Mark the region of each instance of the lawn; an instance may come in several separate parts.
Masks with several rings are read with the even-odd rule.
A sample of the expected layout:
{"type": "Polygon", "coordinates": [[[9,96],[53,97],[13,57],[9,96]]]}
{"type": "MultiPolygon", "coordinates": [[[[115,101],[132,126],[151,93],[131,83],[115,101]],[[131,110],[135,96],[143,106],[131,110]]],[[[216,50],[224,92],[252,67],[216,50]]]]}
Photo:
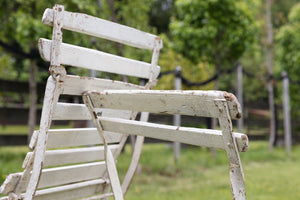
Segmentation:
{"type": "MultiPolygon", "coordinates": [[[[229,179],[228,164],[226,158],[226,153],[222,151],[218,151],[214,157],[209,149],[196,147],[187,147],[182,149],[180,161],[175,164],[172,149],[164,144],[145,144],[141,160],[141,172],[135,176],[134,180],[125,198],[130,200],[180,199],[232,199],[229,179]]],[[[245,174],[247,198],[249,200],[281,200],[283,199],[296,200],[300,199],[300,146],[293,147],[293,157],[287,158],[283,148],[275,148],[273,153],[268,152],[268,142],[252,142],[249,151],[245,153],[241,153],[241,157],[245,174]]],[[[0,147],[0,165],[1,181],[3,181],[6,174],[20,170],[23,159],[27,151],[27,147],[0,147]]],[[[124,175],[131,152],[130,146],[127,146],[125,150],[118,160],[118,168],[121,179],[124,175]]]]}

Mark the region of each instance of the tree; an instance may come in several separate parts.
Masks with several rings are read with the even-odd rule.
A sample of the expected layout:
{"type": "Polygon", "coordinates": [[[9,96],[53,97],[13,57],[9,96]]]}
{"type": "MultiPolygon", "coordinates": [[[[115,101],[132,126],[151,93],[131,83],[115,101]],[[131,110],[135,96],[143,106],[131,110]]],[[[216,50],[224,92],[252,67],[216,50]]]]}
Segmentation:
{"type": "Polygon", "coordinates": [[[291,93],[290,91],[291,99],[291,109],[294,114],[299,114],[300,103],[300,98],[298,92],[300,88],[299,83],[294,84],[299,80],[300,74],[300,34],[299,36],[300,28],[300,5],[298,2],[291,10],[288,17],[288,23],[280,28],[280,29],[276,36],[276,45],[277,43],[276,49],[277,67],[281,70],[287,71],[292,83],[291,83],[290,87],[291,93]]]}
{"type": "Polygon", "coordinates": [[[195,63],[201,60],[213,64],[218,72],[221,68],[232,66],[241,56],[246,49],[248,44],[252,41],[253,35],[253,20],[251,16],[244,6],[242,2],[237,2],[234,0],[182,0],[178,0],[175,4],[176,13],[173,20],[170,25],[171,33],[175,41],[175,49],[195,63]]]}

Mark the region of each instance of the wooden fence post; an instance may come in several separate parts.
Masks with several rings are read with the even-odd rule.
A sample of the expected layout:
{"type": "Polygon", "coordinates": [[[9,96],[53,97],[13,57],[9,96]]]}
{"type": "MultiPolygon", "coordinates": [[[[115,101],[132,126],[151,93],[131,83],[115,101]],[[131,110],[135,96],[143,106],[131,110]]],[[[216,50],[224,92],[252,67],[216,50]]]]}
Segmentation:
{"type": "Polygon", "coordinates": [[[291,125],[290,110],[290,106],[289,87],[289,80],[287,72],[283,71],[285,72],[282,72],[283,84],[283,103],[284,121],[284,132],[285,138],[284,136],[285,141],[285,145],[288,156],[291,156],[291,145],[292,141],[291,134],[291,125]]]}
{"type": "MultiPolygon", "coordinates": [[[[242,65],[238,64],[237,71],[237,97],[239,101],[241,107],[243,110],[243,69],[242,65]]],[[[243,132],[243,117],[241,118],[237,121],[238,130],[240,133],[243,132]]]]}
{"type": "MultiPolygon", "coordinates": [[[[176,66],[175,71],[174,90],[181,90],[181,86],[182,82],[181,77],[181,68],[180,66],[176,66]]],[[[174,142],[174,148],[175,162],[178,162],[180,158],[180,154],[181,144],[177,142],[174,142]]],[[[178,115],[174,115],[173,119],[173,123],[174,125],[179,127],[181,124],[181,116],[177,114],[178,115]]]]}

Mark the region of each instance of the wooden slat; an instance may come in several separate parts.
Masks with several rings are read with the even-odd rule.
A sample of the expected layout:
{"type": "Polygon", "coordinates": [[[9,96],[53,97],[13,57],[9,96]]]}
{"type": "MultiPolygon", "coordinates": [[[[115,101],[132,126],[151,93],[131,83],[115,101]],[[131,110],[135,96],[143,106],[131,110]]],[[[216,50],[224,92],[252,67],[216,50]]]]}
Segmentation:
{"type": "Polygon", "coordinates": [[[173,114],[178,114],[195,116],[212,117],[217,118],[219,115],[219,110],[215,104],[215,100],[220,99],[226,99],[233,105],[229,106],[231,117],[236,120],[241,114],[238,103],[232,94],[220,91],[162,91],[156,90],[148,91],[150,90],[132,91],[128,90],[124,91],[118,90],[106,90],[108,91],[96,92],[88,92],[95,108],[110,108],[126,110],[141,111],[156,113],[173,114]],[[232,97],[232,102],[226,97],[228,96],[232,97]]]}
{"type": "MultiPolygon", "coordinates": [[[[162,48],[162,41],[158,36],[143,32],[136,29],[108,21],[98,18],[84,14],[78,13],[74,13],[65,11],[64,13],[63,28],[65,29],[74,31],[106,39],[132,46],[141,48],[146,49],[162,48]]],[[[43,16],[42,22],[47,25],[53,25],[53,9],[46,9],[43,16]]]]}
{"type": "MultiPolygon", "coordinates": [[[[57,103],[54,109],[53,118],[53,120],[91,120],[91,117],[85,105],[83,104],[62,103],[61,103],[57,103]]],[[[131,112],[131,111],[120,110],[104,109],[98,109],[97,112],[101,113],[102,116],[112,117],[116,117],[120,118],[129,119],[131,112]]]]}
{"type": "MultiPolygon", "coordinates": [[[[100,71],[119,74],[150,79],[150,70],[151,64],[118,56],[106,53],[96,50],[90,49],[68,44],[62,43],[60,49],[59,63],[66,65],[85,68],[87,69],[100,71]]],[[[45,39],[39,39],[39,48],[41,57],[46,61],[50,61],[51,49],[51,45],[52,41],[45,39]]],[[[157,76],[161,68],[157,66],[154,70],[154,72],[157,76]]]]}
{"type": "MultiPolygon", "coordinates": [[[[79,163],[97,161],[104,160],[104,147],[102,146],[98,146],[96,147],[76,148],[67,149],[51,150],[46,151],[45,154],[44,167],[55,166],[79,163]]],[[[109,145],[113,153],[119,146],[120,145],[109,145]]],[[[30,156],[34,153],[30,152],[26,156],[30,156]]]]}
{"type": "MultiPolygon", "coordinates": [[[[103,184],[105,184],[107,180],[100,179],[96,179],[98,180],[87,181],[79,183],[65,185],[65,186],[54,187],[49,189],[37,190],[35,195],[34,200],[53,200],[51,199],[60,200],[68,200],[86,197],[97,194],[97,193],[102,192],[103,184]]],[[[0,200],[9,200],[8,196],[0,198],[0,200]]],[[[24,197],[24,194],[21,194],[22,197],[24,197]]]]}
{"type": "MultiPolygon", "coordinates": [[[[114,131],[126,134],[137,135],[169,141],[184,143],[193,145],[211,147],[221,149],[225,149],[225,145],[223,139],[221,131],[209,129],[202,129],[194,128],[180,127],[150,123],[130,120],[118,119],[114,118],[100,117],[100,120],[104,130],[110,131],[114,131]]],[[[237,141],[239,151],[246,151],[248,147],[248,139],[246,135],[238,133],[233,133],[234,137],[237,141]]]]}
{"type": "Polygon", "coordinates": [[[62,82],[60,82],[62,89],[63,87],[62,94],[75,95],[79,95],[81,96],[83,92],[90,90],[103,91],[101,90],[110,89],[110,90],[117,89],[138,90],[145,89],[143,86],[140,86],[132,84],[119,81],[110,80],[106,79],[93,78],[89,77],[84,77],[69,75],[67,75],[62,82]]]}
{"type": "MultiPolygon", "coordinates": [[[[58,150],[49,150],[45,152],[45,156],[44,167],[62,165],[78,163],[88,162],[104,160],[104,149],[103,145],[98,147],[77,148],[58,150]]],[[[110,149],[114,152],[119,146],[120,145],[110,145],[110,149]]]]}
{"type": "Polygon", "coordinates": [[[108,175],[109,175],[109,179],[111,183],[111,187],[113,192],[114,198],[116,200],[123,200],[123,194],[119,179],[118,174],[116,167],[115,160],[113,156],[113,154],[110,148],[108,147],[107,146],[106,153],[106,163],[108,175]]]}
{"type": "Polygon", "coordinates": [[[64,186],[47,189],[37,191],[36,194],[35,200],[51,200],[49,199],[62,200],[76,199],[80,198],[90,196],[102,191],[102,187],[106,182],[105,180],[101,179],[97,180],[88,181],[80,183],[72,184],[64,186]]]}
{"type": "Polygon", "coordinates": [[[46,169],[42,170],[42,173],[38,188],[42,188],[47,187],[56,186],[65,184],[78,182],[87,180],[98,179],[102,177],[106,170],[105,162],[95,162],[93,163],[67,166],[54,168],[46,169]]]}
{"type": "Polygon", "coordinates": [[[23,173],[13,173],[8,175],[3,183],[0,188],[0,193],[3,194],[8,194],[8,193],[13,191],[15,188],[18,182],[19,181],[22,174],[23,173]]]}
{"type": "MultiPolygon", "coordinates": [[[[47,148],[59,148],[76,146],[89,145],[103,144],[103,143],[96,129],[97,128],[78,128],[76,129],[51,129],[48,133],[47,148]]],[[[110,132],[108,131],[104,131],[104,135],[106,139],[107,143],[116,143],[120,141],[122,136],[122,134],[110,132]]]]}

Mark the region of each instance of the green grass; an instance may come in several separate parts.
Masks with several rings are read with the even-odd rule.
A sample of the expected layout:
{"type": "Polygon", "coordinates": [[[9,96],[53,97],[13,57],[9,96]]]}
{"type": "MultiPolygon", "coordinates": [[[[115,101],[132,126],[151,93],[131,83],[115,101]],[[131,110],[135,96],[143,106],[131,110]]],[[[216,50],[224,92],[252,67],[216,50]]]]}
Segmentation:
{"type": "MultiPolygon", "coordinates": [[[[141,172],[135,176],[127,194],[125,198],[130,200],[183,199],[216,199],[220,200],[224,199],[232,199],[230,186],[227,157],[225,152],[221,151],[217,151],[215,158],[209,149],[196,147],[189,147],[182,149],[180,161],[175,163],[172,149],[163,144],[145,144],[143,150],[141,161],[141,172]]],[[[296,200],[300,199],[300,190],[298,189],[300,184],[300,146],[293,147],[293,157],[287,158],[283,148],[275,148],[273,153],[268,152],[268,142],[251,142],[249,151],[245,153],[240,154],[243,165],[246,183],[247,200],[280,200],[285,199],[292,200],[296,200]]],[[[0,147],[0,169],[2,181],[4,180],[5,174],[16,172],[21,169],[22,162],[28,149],[25,147],[0,147]]],[[[128,145],[125,150],[118,159],[118,169],[121,179],[124,177],[131,153],[131,149],[128,145]]]]}
{"type": "MultiPolygon", "coordinates": [[[[0,135],[28,135],[28,126],[26,125],[10,125],[6,126],[0,126],[0,135]]],[[[51,128],[59,129],[60,128],[71,128],[71,124],[69,125],[59,125],[51,126],[51,128]]],[[[39,126],[37,126],[36,125],[35,130],[38,130],[39,128],[39,126]]]]}
{"type": "Polygon", "coordinates": [[[16,125],[12,126],[0,126],[0,135],[9,135],[13,134],[20,135],[27,135],[28,133],[28,126],[24,125],[16,125]]]}

